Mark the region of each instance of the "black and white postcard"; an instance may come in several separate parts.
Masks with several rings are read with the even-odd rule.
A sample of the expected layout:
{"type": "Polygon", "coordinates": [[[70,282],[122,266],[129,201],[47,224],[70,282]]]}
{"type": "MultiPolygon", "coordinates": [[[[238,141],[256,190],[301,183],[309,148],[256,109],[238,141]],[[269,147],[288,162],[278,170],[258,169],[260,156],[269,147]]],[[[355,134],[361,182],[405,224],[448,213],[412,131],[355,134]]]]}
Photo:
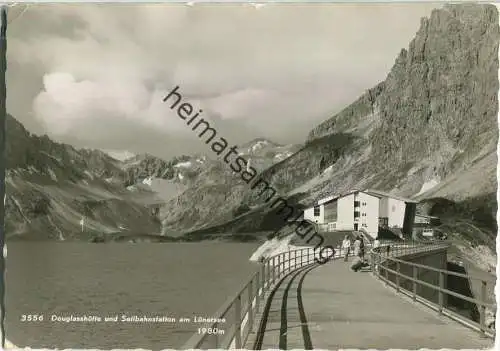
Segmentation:
{"type": "Polygon", "coordinates": [[[500,13],[495,5],[474,3],[193,3],[19,3],[3,9],[0,36],[0,117],[5,126],[5,142],[0,132],[0,155],[5,155],[4,216],[0,216],[4,246],[3,333],[5,348],[62,349],[282,349],[488,349],[495,344],[497,252],[497,170],[500,13]]]}

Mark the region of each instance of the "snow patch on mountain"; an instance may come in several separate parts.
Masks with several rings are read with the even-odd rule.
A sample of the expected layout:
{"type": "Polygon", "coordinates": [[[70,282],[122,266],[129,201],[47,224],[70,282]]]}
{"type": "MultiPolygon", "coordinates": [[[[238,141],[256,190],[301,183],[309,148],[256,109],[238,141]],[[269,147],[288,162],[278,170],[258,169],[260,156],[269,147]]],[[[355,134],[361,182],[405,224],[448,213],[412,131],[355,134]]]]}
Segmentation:
{"type": "Polygon", "coordinates": [[[51,179],[55,181],[57,181],[58,180],[56,175],[54,171],[52,169],[48,168],[47,170],[51,179]]]}
{"type": "Polygon", "coordinates": [[[422,194],[435,187],[440,184],[440,179],[434,178],[433,179],[426,181],[422,186],[420,190],[415,196],[422,194]]]}
{"type": "Polygon", "coordinates": [[[142,182],[142,184],[145,184],[150,186],[152,185],[153,177],[149,177],[145,178],[142,182]]]}
{"type": "Polygon", "coordinates": [[[293,156],[293,153],[289,151],[283,153],[279,153],[277,154],[273,157],[279,161],[281,161],[291,156],[292,154],[293,156]]]}
{"type": "Polygon", "coordinates": [[[263,141],[259,141],[249,149],[249,152],[256,152],[258,150],[263,148],[269,144],[269,142],[264,140],[263,141]]]}
{"type": "Polygon", "coordinates": [[[136,156],[137,155],[133,153],[125,150],[101,150],[113,158],[119,161],[124,161],[136,156]]]}
{"type": "Polygon", "coordinates": [[[415,166],[411,168],[407,173],[408,176],[414,175],[416,173],[421,169],[421,166],[415,166]]]}
{"type": "Polygon", "coordinates": [[[175,165],[173,166],[176,168],[181,168],[179,167],[186,168],[190,167],[192,166],[192,162],[190,161],[185,161],[187,162],[182,162],[178,163],[175,165]]]}
{"type": "Polygon", "coordinates": [[[333,165],[332,165],[328,167],[323,171],[323,174],[328,173],[330,173],[333,169],[333,165]]]}
{"type": "Polygon", "coordinates": [[[86,170],[85,169],[84,174],[86,174],[89,178],[89,179],[93,180],[94,179],[94,175],[90,172],[86,170]]]}

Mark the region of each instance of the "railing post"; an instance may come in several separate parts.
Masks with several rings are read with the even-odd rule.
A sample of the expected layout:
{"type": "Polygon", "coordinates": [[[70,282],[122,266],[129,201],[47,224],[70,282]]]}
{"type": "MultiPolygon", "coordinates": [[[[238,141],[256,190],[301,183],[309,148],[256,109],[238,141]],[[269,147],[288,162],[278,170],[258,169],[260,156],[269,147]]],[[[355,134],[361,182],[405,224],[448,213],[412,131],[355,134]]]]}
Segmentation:
{"type": "Polygon", "coordinates": [[[282,266],[282,270],[284,276],[290,267],[290,252],[285,252],[283,253],[282,266]],[[288,258],[287,260],[287,256],[288,254],[288,258]]]}
{"type": "Polygon", "coordinates": [[[278,280],[280,279],[283,273],[283,271],[282,267],[284,267],[283,261],[284,263],[285,259],[285,255],[284,253],[280,253],[278,257],[278,280]]]}
{"type": "Polygon", "coordinates": [[[396,263],[396,291],[399,292],[400,290],[400,275],[399,277],[400,271],[400,263],[398,260],[396,263]]]}
{"type": "Polygon", "coordinates": [[[297,268],[297,251],[294,251],[294,270],[298,269],[297,268]]]}
{"type": "Polygon", "coordinates": [[[278,280],[281,278],[284,270],[283,268],[285,267],[285,259],[286,251],[285,253],[281,253],[278,257],[279,257],[278,266],[278,280]]]}
{"type": "Polygon", "coordinates": [[[277,259],[276,268],[277,268],[276,271],[277,272],[276,275],[276,280],[279,280],[280,276],[281,262],[281,255],[278,255],[277,259]]]}
{"type": "Polygon", "coordinates": [[[487,329],[486,324],[486,309],[487,289],[487,282],[483,280],[482,282],[481,280],[481,295],[480,316],[480,328],[482,333],[485,334],[487,329]]]}
{"type": "Polygon", "coordinates": [[[267,269],[266,273],[267,277],[266,282],[266,290],[267,292],[270,288],[271,282],[271,260],[268,260],[267,262],[266,271],[267,269]]]}
{"type": "Polygon", "coordinates": [[[260,295],[264,296],[264,289],[266,285],[266,265],[263,264],[261,268],[260,269],[260,280],[259,282],[260,290],[257,290],[257,294],[258,293],[260,297],[260,295]]]}
{"type": "Polygon", "coordinates": [[[304,249],[300,249],[300,265],[302,268],[303,264],[303,257],[304,249]]]}
{"type": "Polygon", "coordinates": [[[288,272],[291,272],[292,270],[292,251],[289,251],[288,254],[288,272]]]}
{"type": "Polygon", "coordinates": [[[276,257],[277,256],[273,257],[273,285],[276,280],[276,257]]]}
{"type": "Polygon", "coordinates": [[[439,285],[438,296],[439,312],[440,316],[442,313],[444,302],[444,291],[443,293],[444,285],[444,272],[439,272],[439,285]]]}
{"type": "Polygon", "coordinates": [[[239,294],[236,299],[234,305],[234,310],[235,316],[234,314],[235,320],[235,348],[237,349],[241,349],[242,345],[241,344],[241,295],[239,294]]]}
{"type": "Polygon", "coordinates": [[[261,293],[258,293],[264,295],[265,287],[266,279],[265,281],[265,277],[266,269],[265,271],[266,266],[264,265],[262,265],[261,272],[261,284],[260,282],[261,288],[261,293]]]}
{"type": "Polygon", "coordinates": [[[260,290],[261,276],[260,278],[261,272],[259,271],[257,271],[256,278],[256,292],[255,297],[256,299],[255,310],[257,314],[259,312],[260,296],[260,290]]]}
{"type": "Polygon", "coordinates": [[[248,331],[251,332],[253,325],[253,297],[254,299],[253,292],[253,280],[254,279],[250,280],[248,287],[248,322],[247,320],[248,326],[248,331]]]}
{"type": "Polygon", "coordinates": [[[388,278],[389,274],[388,270],[389,266],[389,259],[387,258],[385,262],[385,268],[384,266],[385,273],[386,285],[389,285],[389,280],[388,278]]]}
{"type": "Polygon", "coordinates": [[[284,259],[284,255],[282,252],[278,257],[278,281],[281,277],[283,272],[282,269],[284,259]]]}
{"type": "Polygon", "coordinates": [[[416,301],[417,289],[417,284],[416,280],[418,279],[418,268],[417,266],[413,266],[412,268],[413,272],[412,277],[413,275],[412,288],[413,296],[412,296],[414,301],[416,301]]]}
{"type": "Polygon", "coordinates": [[[373,252],[371,252],[371,261],[372,273],[375,274],[375,253],[373,252]]]}

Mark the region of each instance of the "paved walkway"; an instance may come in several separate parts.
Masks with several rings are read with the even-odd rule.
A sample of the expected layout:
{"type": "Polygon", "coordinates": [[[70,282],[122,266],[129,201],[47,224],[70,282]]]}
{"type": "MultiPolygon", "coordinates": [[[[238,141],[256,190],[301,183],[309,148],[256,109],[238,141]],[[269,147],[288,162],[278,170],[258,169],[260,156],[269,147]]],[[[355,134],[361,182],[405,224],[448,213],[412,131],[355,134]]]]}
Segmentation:
{"type": "Polygon", "coordinates": [[[350,264],[339,260],[324,265],[304,268],[286,277],[278,287],[269,303],[257,317],[259,323],[264,316],[264,321],[260,332],[257,324],[256,332],[250,335],[245,347],[249,349],[340,349],[352,348],[361,349],[384,349],[395,348],[402,349],[439,348],[466,349],[493,348],[494,340],[481,337],[478,333],[444,317],[438,316],[436,312],[403,297],[384,285],[368,272],[353,273],[349,268],[350,264]]]}

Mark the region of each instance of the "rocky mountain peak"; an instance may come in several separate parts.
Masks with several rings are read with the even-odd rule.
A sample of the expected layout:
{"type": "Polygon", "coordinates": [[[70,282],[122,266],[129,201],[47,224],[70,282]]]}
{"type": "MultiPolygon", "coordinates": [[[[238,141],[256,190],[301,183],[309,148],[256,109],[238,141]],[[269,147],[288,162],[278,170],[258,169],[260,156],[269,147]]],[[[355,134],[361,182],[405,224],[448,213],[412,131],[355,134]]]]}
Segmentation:
{"type": "Polygon", "coordinates": [[[409,188],[397,183],[408,181],[402,177],[409,171],[418,177],[411,180],[416,183],[446,178],[472,165],[495,150],[497,142],[498,43],[499,39],[498,12],[494,5],[463,4],[449,5],[433,11],[429,18],[423,18],[414,39],[409,44],[408,49],[401,50],[385,80],[364,94],[352,104],[330,119],[321,124],[310,133],[309,141],[338,133],[349,133],[365,140],[368,152],[365,166],[372,173],[382,172],[393,175],[394,180],[384,182],[386,190],[398,188],[410,194],[418,192],[420,184],[409,188]]]}

